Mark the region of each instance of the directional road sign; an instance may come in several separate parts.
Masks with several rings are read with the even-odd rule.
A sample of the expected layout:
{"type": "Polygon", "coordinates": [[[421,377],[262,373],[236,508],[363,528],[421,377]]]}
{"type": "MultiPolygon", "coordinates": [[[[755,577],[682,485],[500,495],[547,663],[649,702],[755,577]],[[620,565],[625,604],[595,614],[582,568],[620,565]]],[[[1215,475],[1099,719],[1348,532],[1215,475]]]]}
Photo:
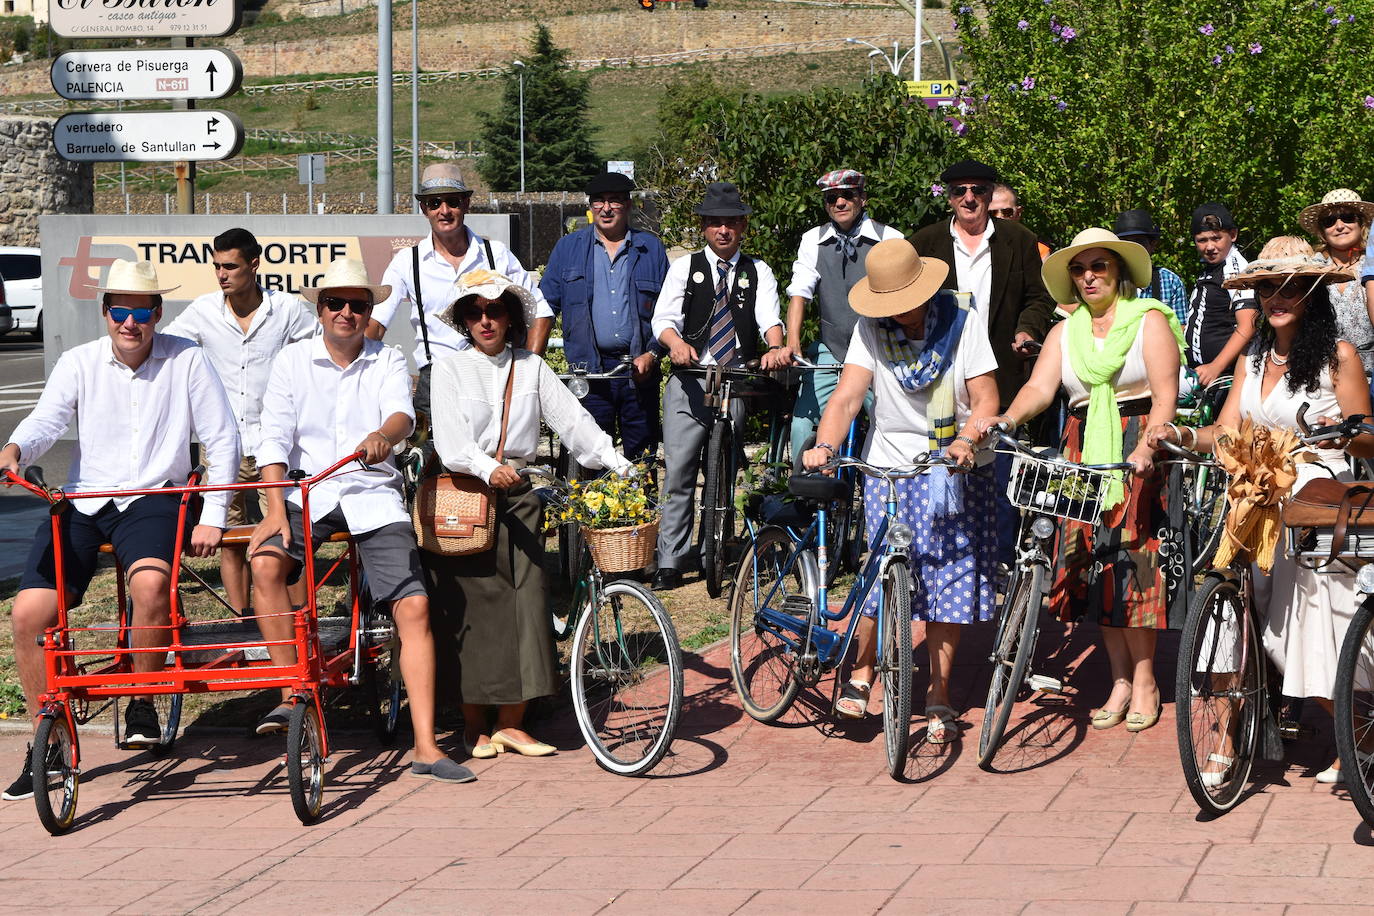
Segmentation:
{"type": "Polygon", "coordinates": [[[70,161],[154,161],[223,160],[237,154],[243,142],[243,125],[237,116],[228,112],[213,110],[189,110],[184,111],[130,112],[83,112],[64,115],[56,123],[53,134],[55,147],[61,157],[70,161]]]}
{"type": "Polygon", "coordinates": [[[51,80],[55,89],[63,98],[77,100],[133,99],[140,100],[180,100],[221,98],[236,92],[242,80],[242,64],[233,52],[215,48],[69,51],[58,56],[51,66],[51,80]]]}

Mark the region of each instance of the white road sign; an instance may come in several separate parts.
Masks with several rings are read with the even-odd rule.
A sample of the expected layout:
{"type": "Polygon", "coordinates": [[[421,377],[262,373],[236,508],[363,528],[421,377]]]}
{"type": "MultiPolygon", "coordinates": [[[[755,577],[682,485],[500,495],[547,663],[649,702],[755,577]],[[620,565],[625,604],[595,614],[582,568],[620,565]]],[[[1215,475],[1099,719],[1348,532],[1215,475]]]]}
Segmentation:
{"type": "Polygon", "coordinates": [[[134,37],[201,37],[224,36],[236,30],[240,22],[241,3],[237,0],[51,0],[49,7],[50,26],[56,34],[71,38],[134,37]]]}
{"type": "Polygon", "coordinates": [[[147,161],[222,160],[235,155],[243,143],[243,125],[237,116],[228,112],[213,110],[189,110],[184,111],[130,112],[83,112],[64,115],[56,123],[53,134],[56,150],[62,158],[72,161],[147,161]]]}
{"type": "Polygon", "coordinates": [[[135,99],[140,100],[178,100],[222,98],[236,92],[242,79],[242,64],[232,52],[215,48],[69,51],[58,56],[52,65],[50,74],[53,87],[63,98],[77,100],[135,99]]]}

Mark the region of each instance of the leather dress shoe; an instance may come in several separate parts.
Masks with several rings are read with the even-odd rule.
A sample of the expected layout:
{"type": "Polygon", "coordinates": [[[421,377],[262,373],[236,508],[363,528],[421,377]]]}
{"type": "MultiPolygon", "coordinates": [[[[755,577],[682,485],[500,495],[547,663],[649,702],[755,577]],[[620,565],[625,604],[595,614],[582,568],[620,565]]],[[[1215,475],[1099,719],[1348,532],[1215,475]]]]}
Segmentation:
{"type": "Polygon", "coordinates": [[[652,589],[656,591],[673,590],[682,586],[682,575],[674,568],[661,567],[652,580],[652,589]]]}

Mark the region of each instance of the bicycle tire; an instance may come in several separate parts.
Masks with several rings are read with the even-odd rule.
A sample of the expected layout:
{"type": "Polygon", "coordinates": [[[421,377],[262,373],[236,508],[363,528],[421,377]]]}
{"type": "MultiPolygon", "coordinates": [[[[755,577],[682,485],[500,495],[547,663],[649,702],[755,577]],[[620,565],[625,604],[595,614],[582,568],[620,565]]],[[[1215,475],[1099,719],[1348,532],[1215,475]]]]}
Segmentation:
{"type": "Polygon", "coordinates": [[[38,818],[45,829],[53,836],[65,833],[74,822],[79,791],[79,766],[73,765],[74,741],[64,710],[59,709],[55,715],[45,715],[41,718],[30,749],[30,765],[33,776],[33,797],[38,818]],[[59,772],[50,775],[47,760],[48,746],[55,741],[59,749],[59,772]]]}
{"type": "Polygon", "coordinates": [[[1191,795],[1201,811],[1218,815],[1230,810],[1242,796],[1252,768],[1261,724],[1262,691],[1261,650],[1252,615],[1248,613],[1236,581],[1214,574],[1205,580],[1188,611],[1180,644],[1176,674],[1177,738],[1184,776],[1191,795]],[[1216,785],[1208,785],[1204,770],[1213,754],[1220,754],[1223,744],[1203,737],[1229,729],[1234,724],[1232,755],[1233,762],[1216,785]],[[1233,695],[1229,699],[1216,696],[1219,689],[1233,695]],[[1218,701],[1231,707],[1220,713],[1218,701]],[[1219,676],[1226,685],[1219,688],[1219,676]]]}
{"type": "MultiPolygon", "coordinates": [[[[774,586],[783,576],[783,568],[792,550],[791,539],[785,531],[776,527],[767,527],[761,530],[741,560],[730,601],[730,665],[732,681],[743,708],[755,720],[766,723],[775,721],[790,708],[801,686],[796,669],[799,654],[757,619],[756,610],[766,598],[770,606],[780,609],[787,596],[802,596],[811,601],[816,593],[820,574],[809,551],[802,552],[786,576],[790,580],[774,586]]],[[[802,625],[807,629],[797,640],[804,652],[810,644],[809,627],[819,625],[819,616],[813,605],[802,625]]]]}
{"type": "Polygon", "coordinates": [[[638,583],[615,581],[603,587],[597,607],[588,603],[579,616],[572,645],[570,675],[575,717],[584,738],[598,764],[610,772],[626,776],[642,776],[659,763],[671,745],[683,700],[683,668],[680,648],[672,621],[659,599],[638,583]],[[659,666],[666,666],[666,692],[653,676],[659,666]]]}
{"type": "Polygon", "coordinates": [[[312,824],[318,819],[322,805],[324,778],[324,763],[321,727],[314,701],[307,699],[295,703],[292,708],[288,727],[286,760],[289,786],[293,807],[298,818],[303,825],[312,824]]]}
{"type": "MultiPolygon", "coordinates": [[[[855,572],[860,568],[858,560],[861,552],[859,541],[862,524],[862,495],[859,491],[859,477],[852,469],[844,468],[836,472],[849,483],[849,495],[830,504],[827,515],[826,540],[830,561],[827,566],[826,584],[829,588],[842,571],[855,572]]],[[[803,448],[803,453],[815,446],[816,438],[814,433],[807,438],[803,448]]],[[[796,473],[804,473],[803,468],[796,473]]]]}
{"type": "Polygon", "coordinates": [[[1044,568],[1037,565],[1017,576],[1011,599],[1005,602],[992,657],[993,665],[980,735],[978,763],[981,769],[989,770],[1003,739],[1014,706],[1026,678],[1038,632],[1040,604],[1043,594],[1044,568]]]}
{"type": "Polygon", "coordinates": [[[911,584],[910,571],[904,562],[890,561],[884,572],[882,599],[883,611],[883,642],[880,658],[883,693],[883,726],[889,773],[895,779],[903,778],[910,745],[913,653],[911,623],[911,584]]]}
{"type": "Polygon", "coordinates": [[[733,510],[733,435],[730,422],[718,420],[712,428],[707,447],[701,510],[701,548],[703,573],[709,598],[718,598],[722,592],[725,579],[726,541],[731,534],[733,510]]]}
{"type": "Polygon", "coordinates": [[[1225,497],[1228,480],[1226,473],[1220,468],[1198,467],[1193,469],[1192,486],[1187,510],[1188,520],[1188,535],[1193,539],[1193,557],[1191,574],[1195,577],[1212,568],[1212,560],[1220,543],[1230,505],[1225,497]]]}
{"type": "Polygon", "coordinates": [[[380,611],[364,584],[359,600],[362,604],[360,611],[360,638],[362,642],[362,675],[375,736],[383,746],[390,747],[395,741],[400,723],[400,711],[404,700],[402,679],[399,670],[399,640],[391,615],[380,611]]]}
{"type": "Polygon", "coordinates": [[[1367,756],[1359,751],[1361,743],[1368,744],[1374,736],[1371,732],[1374,714],[1374,598],[1366,598],[1356,612],[1342,645],[1335,682],[1334,707],[1336,745],[1346,785],[1357,810],[1366,823],[1374,826],[1374,755],[1367,756]]]}

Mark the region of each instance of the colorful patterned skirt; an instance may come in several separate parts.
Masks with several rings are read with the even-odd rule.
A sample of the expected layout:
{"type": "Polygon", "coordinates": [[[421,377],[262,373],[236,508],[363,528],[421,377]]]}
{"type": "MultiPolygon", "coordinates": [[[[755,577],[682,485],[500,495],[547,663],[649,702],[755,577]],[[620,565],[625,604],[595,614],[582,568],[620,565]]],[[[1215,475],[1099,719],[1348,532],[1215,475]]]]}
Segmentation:
{"type": "MultiPolygon", "coordinates": [[[[1105,626],[1163,629],[1170,628],[1168,593],[1161,544],[1172,542],[1161,476],[1158,470],[1141,479],[1128,474],[1125,502],[1104,514],[1100,525],[1061,520],[1057,538],[1056,565],[1050,597],[1050,612],[1062,621],[1090,618],[1105,626]]],[[[1068,460],[1081,461],[1084,420],[1077,410],[1070,415],[1064,431],[1062,453],[1068,460]]],[[[1131,454],[1147,427],[1148,415],[1122,416],[1123,456],[1131,454]]]]}

